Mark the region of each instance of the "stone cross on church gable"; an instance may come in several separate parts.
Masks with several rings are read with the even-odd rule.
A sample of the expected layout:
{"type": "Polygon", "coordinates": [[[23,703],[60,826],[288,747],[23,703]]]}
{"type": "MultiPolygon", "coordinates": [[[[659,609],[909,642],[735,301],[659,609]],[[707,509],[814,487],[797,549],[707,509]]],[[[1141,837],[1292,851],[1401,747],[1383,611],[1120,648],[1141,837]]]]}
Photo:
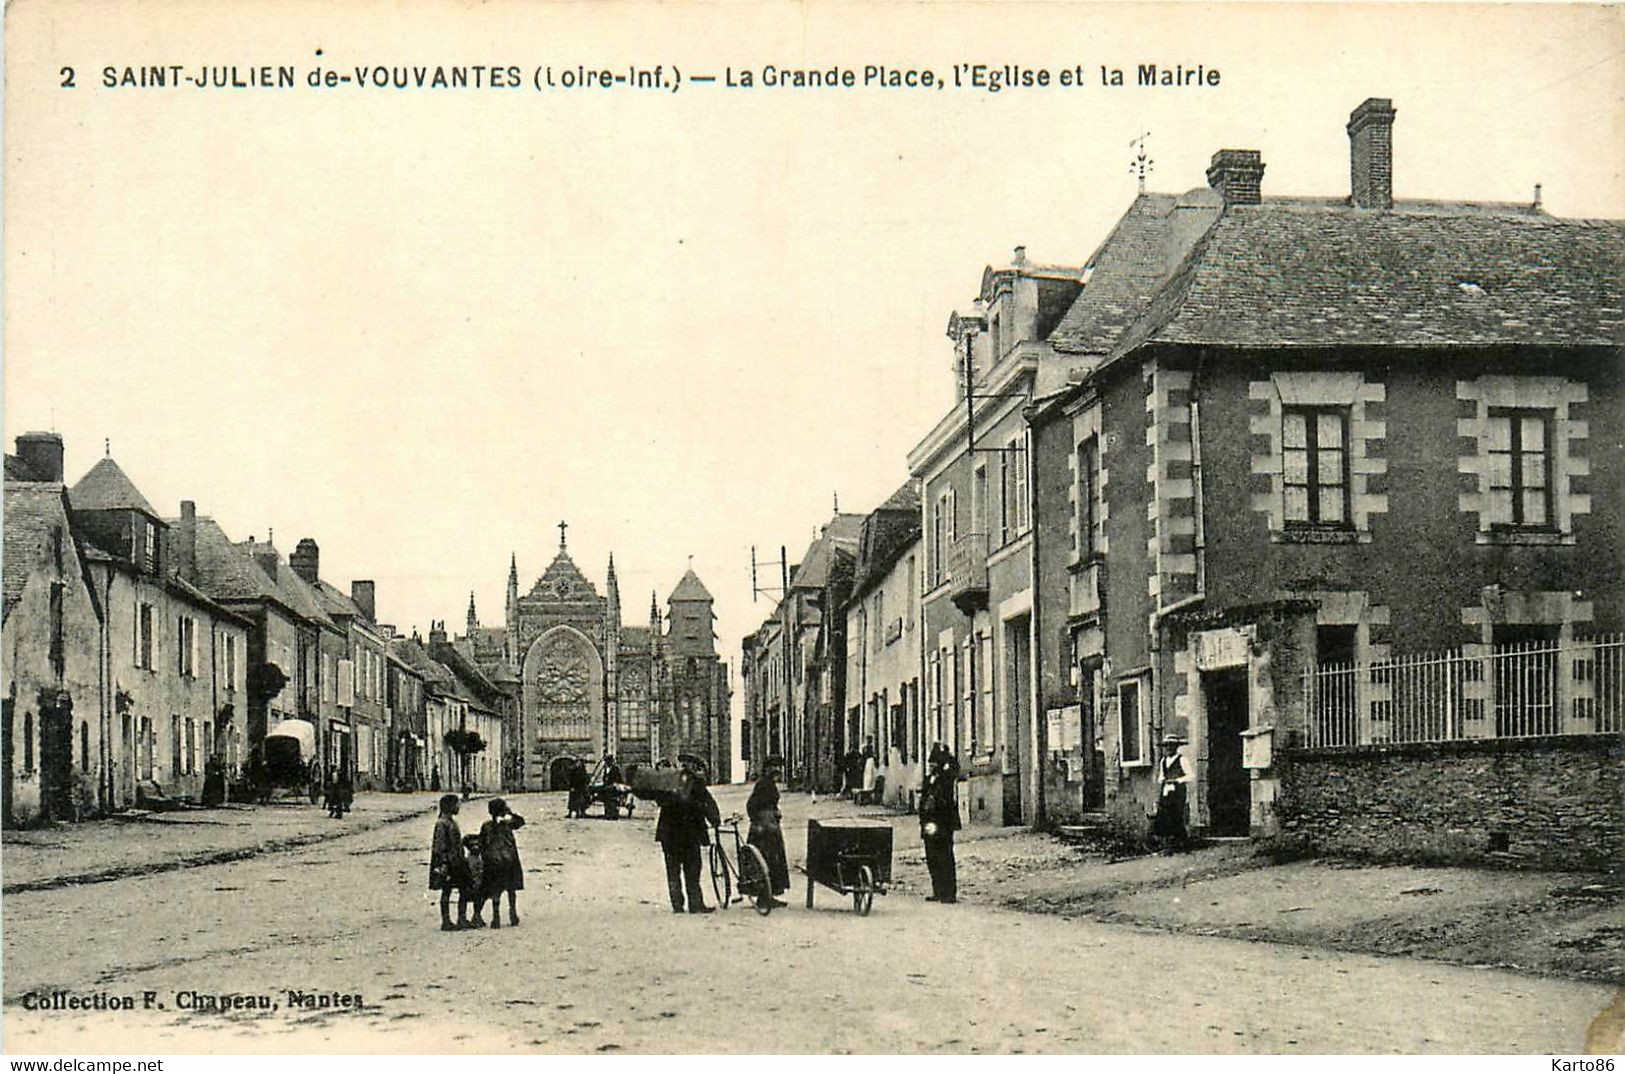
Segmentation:
{"type": "Polygon", "coordinates": [[[566,548],[566,536],[567,522],[562,520],[557,524],[560,531],[560,551],[563,552],[566,548]]]}

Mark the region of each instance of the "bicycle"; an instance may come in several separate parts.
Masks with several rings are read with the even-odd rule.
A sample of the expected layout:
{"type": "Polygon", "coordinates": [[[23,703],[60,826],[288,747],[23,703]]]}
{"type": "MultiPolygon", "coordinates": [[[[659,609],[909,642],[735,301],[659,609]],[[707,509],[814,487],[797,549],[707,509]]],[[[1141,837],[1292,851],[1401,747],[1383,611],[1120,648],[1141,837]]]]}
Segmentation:
{"type": "Polygon", "coordinates": [[[713,891],[720,909],[726,909],[732,902],[750,899],[760,915],[767,916],[774,907],[766,860],[757,848],[743,841],[739,831],[739,818],[735,815],[716,827],[716,838],[710,846],[709,863],[713,891]],[[724,833],[733,835],[735,854],[731,861],[722,840],[724,833]]]}

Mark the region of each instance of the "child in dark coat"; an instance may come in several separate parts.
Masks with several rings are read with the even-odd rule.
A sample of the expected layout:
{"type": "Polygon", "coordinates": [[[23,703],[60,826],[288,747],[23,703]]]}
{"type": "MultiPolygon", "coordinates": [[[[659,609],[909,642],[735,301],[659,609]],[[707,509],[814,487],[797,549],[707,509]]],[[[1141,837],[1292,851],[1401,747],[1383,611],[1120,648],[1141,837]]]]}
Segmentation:
{"type": "Polygon", "coordinates": [[[523,873],[513,832],[525,824],[524,818],[512,812],[502,798],[495,798],[489,804],[490,819],[481,827],[479,838],[483,869],[480,900],[475,909],[476,928],[480,921],[484,898],[491,901],[491,928],[501,928],[500,902],[503,892],[507,893],[510,927],[519,925],[516,904],[516,892],[524,888],[523,873]]]}
{"type": "Polygon", "coordinates": [[[446,931],[467,927],[467,914],[471,877],[460,831],[455,818],[459,810],[458,796],[449,793],[440,799],[439,814],[433,834],[428,888],[440,891],[441,930],[446,931]],[[453,923],[449,914],[450,898],[454,890],[459,892],[458,921],[453,923]]]}

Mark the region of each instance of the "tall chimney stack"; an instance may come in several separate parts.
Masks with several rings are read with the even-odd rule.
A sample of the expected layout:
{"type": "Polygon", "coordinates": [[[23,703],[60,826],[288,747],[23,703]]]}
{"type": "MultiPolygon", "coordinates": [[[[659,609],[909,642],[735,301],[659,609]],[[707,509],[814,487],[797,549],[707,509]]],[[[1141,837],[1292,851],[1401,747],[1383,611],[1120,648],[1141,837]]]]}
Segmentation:
{"type": "Polygon", "coordinates": [[[1206,173],[1210,187],[1222,193],[1226,205],[1253,205],[1261,203],[1261,182],[1265,167],[1259,150],[1221,149],[1214,154],[1206,173]]]}
{"type": "Polygon", "coordinates": [[[1396,112],[1389,98],[1368,98],[1351,113],[1346,129],[1350,139],[1351,202],[1354,207],[1369,209],[1392,209],[1392,126],[1396,112]]]}
{"type": "Polygon", "coordinates": [[[197,582],[196,561],[197,519],[195,501],[183,500],[180,505],[180,523],[176,543],[177,572],[181,578],[188,582],[197,582]]]}
{"type": "Polygon", "coordinates": [[[352,601],[360,608],[366,619],[370,622],[376,622],[375,597],[376,588],[373,580],[357,580],[352,582],[351,589],[352,601]]]}
{"type": "Polygon", "coordinates": [[[313,539],[307,537],[300,540],[289,558],[290,565],[297,575],[309,584],[315,585],[319,577],[319,547],[313,539]]]}
{"type": "Polygon", "coordinates": [[[17,456],[31,472],[37,482],[64,483],[64,448],[61,436],[52,432],[29,432],[18,436],[16,440],[17,456]]]}

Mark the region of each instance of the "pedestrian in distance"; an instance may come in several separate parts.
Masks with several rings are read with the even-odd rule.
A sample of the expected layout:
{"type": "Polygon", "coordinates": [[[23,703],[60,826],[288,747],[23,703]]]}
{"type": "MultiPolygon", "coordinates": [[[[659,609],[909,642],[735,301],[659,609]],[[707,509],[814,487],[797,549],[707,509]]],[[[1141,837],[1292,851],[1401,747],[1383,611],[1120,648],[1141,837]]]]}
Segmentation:
{"type": "Polygon", "coordinates": [[[567,817],[585,818],[588,801],[589,774],[584,763],[577,758],[569,769],[568,782],[567,817]]]}
{"type": "Polygon", "coordinates": [[[746,806],[750,826],[746,842],[760,851],[767,867],[769,891],[756,897],[759,906],[781,908],[788,905],[776,897],[789,889],[789,877],[777,780],[782,768],[782,759],[775,757],[766,758],[761,776],[757,780],[746,806]]]}
{"type": "Polygon", "coordinates": [[[874,804],[878,782],[878,769],[876,748],[873,737],[867,739],[861,754],[863,761],[861,775],[860,792],[858,798],[859,804],[874,804]]]}
{"type": "Polygon", "coordinates": [[[480,852],[483,863],[482,896],[475,908],[474,920],[478,928],[484,900],[488,898],[491,904],[491,928],[501,929],[501,898],[504,892],[507,896],[510,928],[520,924],[516,906],[516,893],[524,887],[523,872],[513,832],[525,824],[525,818],[511,811],[504,799],[494,798],[489,804],[490,819],[485,822],[479,833],[480,852]]]}
{"type": "Polygon", "coordinates": [[[932,895],[926,900],[952,904],[957,902],[957,881],[954,851],[954,832],[960,828],[956,788],[959,772],[958,761],[943,743],[936,743],[928,757],[928,769],[921,795],[919,809],[922,839],[932,886],[932,895]]]}
{"type": "Polygon", "coordinates": [[[440,892],[441,930],[448,931],[467,927],[468,894],[471,878],[462,837],[456,818],[460,808],[457,794],[445,794],[440,798],[439,811],[432,838],[429,880],[429,888],[440,892]],[[455,924],[450,917],[449,904],[453,891],[459,892],[458,918],[455,924]]]}
{"type": "Polygon", "coordinates": [[[689,913],[706,915],[716,909],[705,904],[701,887],[701,848],[710,844],[713,829],[720,825],[721,817],[717,804],[706,786],[699,765],[686,761],[680,766],[686,777],[686,794],[662,801],[654,839],[662,846],[670,900],[674,914],[685,910],[689,913]]]}

